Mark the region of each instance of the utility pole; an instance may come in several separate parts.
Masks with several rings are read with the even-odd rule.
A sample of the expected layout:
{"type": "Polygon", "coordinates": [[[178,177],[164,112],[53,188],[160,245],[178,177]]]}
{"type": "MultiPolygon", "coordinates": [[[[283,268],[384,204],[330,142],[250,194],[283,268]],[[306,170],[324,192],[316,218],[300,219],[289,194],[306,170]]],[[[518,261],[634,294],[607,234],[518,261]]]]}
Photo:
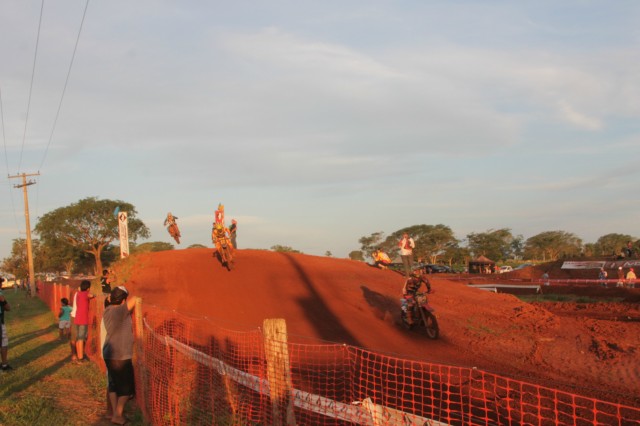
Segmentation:
{"type": "Polygon", "coordinates": [[[36,183],[35,181],[31,180],[27,183],[26,176],[39,176],[39,172],[34,174],[26,174],[24,173],[13,176],[9,176],[10,179],[21,177],[22,179],[22,184],[13,186],[17,188],[23,188],[24,204],[25,211],[26,231],[27,255],[29,275],[30,291],[32,297],[35,297],[36,292],[35,287],[35,277],[33,256],[31,234],[27,187],[36,183]]]}

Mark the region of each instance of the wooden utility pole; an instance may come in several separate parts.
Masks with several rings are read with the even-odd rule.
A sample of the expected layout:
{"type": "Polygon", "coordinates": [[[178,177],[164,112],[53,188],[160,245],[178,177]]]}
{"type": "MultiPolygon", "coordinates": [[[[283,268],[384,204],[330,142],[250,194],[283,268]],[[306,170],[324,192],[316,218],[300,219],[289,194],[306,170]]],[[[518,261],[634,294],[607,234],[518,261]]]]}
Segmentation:
{"type": "Polygon", "coordinates": [[[40,172],[33,174],[26,174],[24,173],[8,177],[11,179],[21,177],[22,179],[22,184],[13,186],[17,188],[23,188],[24,204],[25,211],[26,231],[27,254],[29,278],[30,290],[31,296],[35,297],[36,292],[35,287],[35,277],[33,256],[32,247],[31,232],[29,210],[27,188],[28,186],[37,183],[31,179],[28,183],[25,177],[30,176],[38,176],[40,172]]]}

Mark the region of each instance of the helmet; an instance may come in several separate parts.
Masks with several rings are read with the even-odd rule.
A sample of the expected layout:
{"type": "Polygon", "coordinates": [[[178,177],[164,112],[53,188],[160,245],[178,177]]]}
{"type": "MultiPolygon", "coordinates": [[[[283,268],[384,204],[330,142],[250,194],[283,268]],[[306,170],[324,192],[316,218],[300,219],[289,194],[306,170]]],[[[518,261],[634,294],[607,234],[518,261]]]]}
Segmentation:
{"type": "Polygon", "coordinates": [[[416,276],[417,277],[421,276],[422,275],[422,271],[420,269],[416,269],[412,271],[412,275],[416,276]]]}
{"type": "Polygon", "coordinates": [[[236,219],[232,219],[231,223],[233,224],[237,224],[237,223],[236,219]]]}

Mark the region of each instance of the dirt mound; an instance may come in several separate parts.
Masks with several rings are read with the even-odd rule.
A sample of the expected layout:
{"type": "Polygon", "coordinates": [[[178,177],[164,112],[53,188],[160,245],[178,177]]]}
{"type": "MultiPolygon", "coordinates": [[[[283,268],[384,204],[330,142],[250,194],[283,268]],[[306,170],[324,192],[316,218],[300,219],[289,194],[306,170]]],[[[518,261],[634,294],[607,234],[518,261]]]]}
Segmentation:
{"type": "MultiPolygon", "coordinates": [[[[385,353],[429,362],[472,367],[581,394],[638,406],[640,391],[640,322],[582,317],[579,310],[574,314],[552,312],[541,305],[524,303],[512,295],[491,293],[448,280],[445,276],[431,276],[434,292],[430,299],[438,314],[441,332],[439,340],[433,341],[401,328],[398,312],[403,277],[395,272],[375,269],[362,262],[306,255],[254,250],[237,250],[235,269],[230,272],[223,268],[210,249],[188,249],[135,255],[116,268],[118,283],[124,283],[147,303],[209,318],[235,330],[255,329],[266,318],[285,318],[291,341],[308,342],[310,338],[350,344],[385,353]]],[[[616,318],[627,314],[617,311],[616,318]]],[[[620,310],[638,308],[631,306],[620,310]]]]}

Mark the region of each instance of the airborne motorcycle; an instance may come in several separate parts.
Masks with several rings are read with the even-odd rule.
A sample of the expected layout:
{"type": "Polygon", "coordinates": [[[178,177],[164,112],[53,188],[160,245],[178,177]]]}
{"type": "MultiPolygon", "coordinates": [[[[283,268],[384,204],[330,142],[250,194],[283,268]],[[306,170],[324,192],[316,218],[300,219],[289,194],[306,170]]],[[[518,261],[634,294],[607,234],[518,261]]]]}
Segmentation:
{"type": "Polygon", "coordinates": [[[180,237],[181,237],[179,229],[176,223],[173,223],[167,227],[169,233],[171,237],[173,237],[177,244],[180,244],[180,237]]]}
{"type": "Polygon", "coordinates": [[[439,328],[434,309],[429,305],[426,292],[417,292],[417,293],[405,295],[401,300],[402,304],[401,309],[401,319],[403,324],[407,329],[411,330],[416,328],[420,331],[425,333],[430,339],[437,339],[439,335],[439,328]],[[409,309],[411,312],[412,322],[409,322],[408,315],[409,309]]]}

